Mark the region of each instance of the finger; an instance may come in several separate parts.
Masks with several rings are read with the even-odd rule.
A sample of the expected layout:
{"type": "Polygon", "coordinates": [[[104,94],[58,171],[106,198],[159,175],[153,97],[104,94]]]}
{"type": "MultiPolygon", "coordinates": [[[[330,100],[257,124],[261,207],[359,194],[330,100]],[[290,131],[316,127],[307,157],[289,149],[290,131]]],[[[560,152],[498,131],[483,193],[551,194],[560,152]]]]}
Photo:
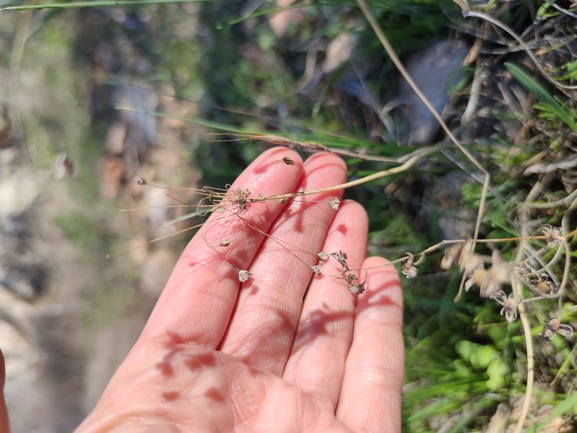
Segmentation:
{"type": "MultiPolygon", "coordinates": [[[[297,332],[289,359],[284,371],[283,378],[289,383],[299,387],[307,393],[330,405],[333,412],[338,400],[344,372],[345,360],[350,347],[353,333],[353,322],[356,296],[349,292],[347,282],[341,278],[342,266],[332,258],[322,268],[323,276],[314,279],[306,295],[297,332]]],[[[343,203],[329,229],[323,251],[330,253],[342,250],[348,255],[347,263],[351,269],[359,268],[365,256],[367,239],[368,221],[366,213],[360,204],[348,201],[343,203]]],[[[358,276],[361,280],[365,277],[362,272],[358,276]]]]}
{"type": "Polygon", "coordinates": [[[0,432],[4,432],[8,433],[10,431],[8,413],[5,401],[4,392],[5,378],[6,380],[5,371],[5,362],[4,355],[0,349],[0,432]]]}
{"type": "Polygon", "coordinates": [[[283,148],[274,148],[265,152],[250,165],[229,188],[227,198],[220,202],[221,210],[212,214],[199,232],[194,237],[184,251],[160,297],[141,338],[169,335],[172,340],[181,342],[192,341],[211,347],[217,347],[222,339],[236,301],[240,284],[238,271],[247,269],[259,248],[264,236],[243,222],[244,221],[266,233],[285,205],[277,200],[250,204],[235,203],[234,192],[240,189],[250,191],[250,197],[275,195],[294,191],[302,173],[302,161],[296,152],[283,148]],[[290,158],[294,165],[285,164],[282,158],[290,158]],[[226,239],[228,246],[219,245],[226,239]]]}
{"type": "Polygon", "coordinates": [[[346,362],[343,382],[336,414],[339,419],[353,431],[374,432],[401,432],[401,397],[404,369],[404,348],[402,332],[402,296],[399,278],[393,266],[384,266],[389,263],[381,258],[372,257],[364,262],[363,267],[370,268],[365,293],[358,298],[355,314],[353,340],[346,362]]]}
{"type": "MultiPolygon", "coordinates": [[[[303,296],[312,275],[311,266],[316,264],[329,225],[335,213],[328,203],[343,193],[334,191],[294,199],[271,228],[271,237],[265,241],[252,266],[253,280],[243,286],[236,310],[222,345],[222,350],[239,358],[252,367],[278,375],[282,373],[292,344],[302,305],[303,296]]],[[[346,168],[341,158],[328,154],[317,154],[305,161],[303,177],[297,191],[314,190],[336,185],[346,180],[346,168]]]]}

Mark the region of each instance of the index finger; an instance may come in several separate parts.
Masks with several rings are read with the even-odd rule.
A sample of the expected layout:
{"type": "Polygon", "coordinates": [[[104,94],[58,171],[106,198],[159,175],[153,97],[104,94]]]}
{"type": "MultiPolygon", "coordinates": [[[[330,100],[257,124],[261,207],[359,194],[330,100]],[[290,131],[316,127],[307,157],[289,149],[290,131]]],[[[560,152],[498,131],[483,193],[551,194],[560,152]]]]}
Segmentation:
{"type": "MultiPolygon", "coordinates": [[[[213,214],[186,247],[157,303],[143,332],[141,339],[168,336],[181,342],[191,341],[209,347],[216,348],[223,337],[236,301],[240,285],[239,270],[247,270],[265,236],[250,226],[256,227],[265,234],[286,204],[277,200],[252,203],[237,203],[233,200],[221,202],[221,211],[213,214]],[[237,212],[242,214],[242,219],[234,217],[237,212]],[[226,239],[226,247],[219,245],[226,239]]],[[[250,198],[260,195],[269,196],[293,192],[302,174],[302,160],[296,152],[285,148],[274,148],[266,151],[247,168],[228,189],[230,195],[239,190],[250,198]]]]}

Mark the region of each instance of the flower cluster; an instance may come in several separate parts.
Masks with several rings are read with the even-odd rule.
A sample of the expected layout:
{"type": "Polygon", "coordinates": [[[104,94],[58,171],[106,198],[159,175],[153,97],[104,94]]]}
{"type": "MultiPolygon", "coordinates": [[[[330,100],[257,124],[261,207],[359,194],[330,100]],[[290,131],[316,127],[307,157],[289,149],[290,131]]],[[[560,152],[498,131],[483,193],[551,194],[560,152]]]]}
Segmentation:
{"type": "Polygon", "coordinates": [[[338,251],[330,254],[342,267],[342,273],[349,286],[350,293],[357,295],[362,294],[365,290],[366,278],[365,274],[365,280],[360,283],[358,277],[353,273],[351,271],[346,261],[348,257],[346,253],[342,251],[338,251]]]}

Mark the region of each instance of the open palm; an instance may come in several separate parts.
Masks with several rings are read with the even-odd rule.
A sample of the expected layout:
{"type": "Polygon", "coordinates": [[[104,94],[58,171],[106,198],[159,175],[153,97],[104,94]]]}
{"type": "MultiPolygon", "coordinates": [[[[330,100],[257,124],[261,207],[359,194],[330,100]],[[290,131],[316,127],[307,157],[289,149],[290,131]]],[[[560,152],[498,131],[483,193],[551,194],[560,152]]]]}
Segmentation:
{"type": "MultiPolygon", "coordinates": [[[[140,338],[111,381],[93,412],[76,432],[146,431],[171,432],[227,432],[400,431],[400,403],[403,378],[402,299],[397,273],[383,258],[365,258],[368,218],[360,205],[346,200],[336,212],[327,203],[340,193],[331,192],[288,200],[273,200],[249,204],[241,213],[230,209],[214,214],[185,249],[140,338]],[[324,264],[321,275],[312,277],[311,267],[319,259],[312,253],[346,251],[350,269],[369,268],[357,276],[366,281],[365,292],[357,297],[349,293],[347,281],[339,277],[343,267],[333,259],[324,264]],[[239,269],[252,273],[246,283],[239,282],[239,269]]],[[[317,154],[303,163],[296,153],[283,147],[266,151],[242,173],[229,190],[249,189],[252,197],[319,189],[341,183],[346,180],[346,167],[340,158],[329,154],[317,154]]]]}

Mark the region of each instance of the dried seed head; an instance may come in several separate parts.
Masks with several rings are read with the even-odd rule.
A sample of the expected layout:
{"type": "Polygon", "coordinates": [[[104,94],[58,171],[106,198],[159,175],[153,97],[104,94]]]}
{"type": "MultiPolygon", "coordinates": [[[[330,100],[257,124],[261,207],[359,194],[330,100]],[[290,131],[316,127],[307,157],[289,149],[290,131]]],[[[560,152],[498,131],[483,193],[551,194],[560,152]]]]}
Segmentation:
{"type": "Polygon", "coordinates": [[[239,188],[235,190],[234,189],[233,194],[232,203],[237,206],[239,211],[241,212],[245,210],[246,210],[248,202],[248,198],[251,193],[252,192],[248,189],[243,189],[239,188]]]}
{"type": "Polygon", "coordinates": [[[544,326],[543,332],[540,334],[543,336],[552,339],[556,333],[566,338],[571,338],[574,332],[573,328],[571,326],[560,323],[560,319],[553,316],[550,313],[548,316],[549,321],[544,326]]]}
{"type": "Polygon", "coordinates": [[[349,292],[356,295],[362,294],[365,290],[365,285],[367,277],[365,274],[365,279],[362,283],[358,283],[358,278],[355,274],[350,273],[346,275],[347,284],[348,282],[349,286],[349,292]]]}
{"type": "Polygon", "coordinates": [[[492,253],[492,265],[489,269],[481,284],[476,283],[480,288],[480,297],[490,297],[492,294],[501,289],[502,285],[510,283],[511,279],[511,268],[502,258],[498,250],[494,249],[492,253]]]}
{"type": "MultiPolygon", "coordinates": [[[[487,272],[487,274],[480,285],[480,296],[484,298],[489,297],[497,291],[501,289],[503,281],[499,279],[499,270],[491,266],[487,272]]],[[[508,283],[508,280],[504,281],[508,283]]]]}
{"type": "Polygon", "coordinates": [[[241,283],[243,283],[247,281],[252,275],[252,273],[246,270],[239,270],[238,273],[238,278],[241,283]]]}
{"type": "Polygon", "coordinates": [[[416,278],[418,275],[418,271],[416,267],[412,264],[412,259],[410,262],[408,261],[402,264],[401,268],[401,272],[406,278],[411,279],[416,278]]]}
{"type": "Polygon", "coordinates": [[[548,237],[547,242],[547,248],[551,248],[559,244],[562,241],[558,238],[562,237],[562,229],[559,227],[554,227],[548,224],[541,225],[541,230],[544,235],[548,237]]]}
{"type": "Polygon", "coordinates": [[[478,254],[474,253],[474,245],[472,240],[468,240],[463,246],[459,260],[459,264],[460,270],[466,277],[470,277],[475,271],[484,267],[482,258],[478,254]]]}
{"type": "Polygon", "coordinates": [[[219,246],[221,246],[226,247],[230,245],[230,240],[228,239],[224,239],[220,241],[219,246]]]}
{"type": "Polygon", "coordinates": [[[349,286],[349,292],[352,294],[358,295],[362,294],[365,290],[364,283],[359,283],[359,284],[351,286],[349,286]]]}
{"type": "Polygon", "coordinates": [[[314,273],[318,276],[320,276],[322,274],[321,269],[322,266],[320,265],[316,265],[311,267],[314,273]]]}
{"type": "Polygon", "coordinates": [[[348,274],[347,274],[345,278],[346,278],[347,283],[350,285],[357,284],[354,282],[358,281],[358,277],[354,274],[350,273],[348,274]]]}
{"type": "Polygon", "coordinates": [[[503,305],[504,303],[507,299],[507,297],[504,291],[500,290],[490,296],[490,299],[496,300],[499,304],[503,305]]]}
{"type": "Polygon", "coordinates": [[[533,269],[529,266],[526,264],[513,262],[511,265],[515,276],[521,281],[527,281],[528,276],[534,273],[533,269]]]}
{"type": "Polygon", "coordinates": [[[475,271],[483,268],[484,266],[482,258],[478,255],[473,253],[474,254],[461,255],[460,266],[460,270],[464,275],[468,277],[472,275],[475,271]]]}
{"type": "Polygon", "coordinates": [[[334,210],[338,210],[341,202],[338,198],[335,197],[332,201],[328,203],[330,207],[334,210]]]}
{"type": "Polygon", "coordinates": [[[143,186],[147,185],[147,181],[143,178],[139,176],[138,176],[133,179],[133,181],[137,184],[143,186]]]}
{"type": "Polygon", "coordinates": [[[462,244],[454,244],[449,248],[445,250],[445,253],[440,265],[442,269],[448,269],[457,263],[458,263],[461,255],[462,248],[462,244]]]}
{"type": "Polygon", "coordinates": [[[287,197],[283,197],[279,199],[279,203],[284,204],[288,202],[288,198],[287,197]]]}
{"type": "Polygon", "coordinates": [[[480,287],[483,285],[489,274],[487,270],[481,268],[474,271],[472,275],[467,279],[464,286],[466,291],[467,291],[474,285],[476,285],[480,287]]]}
{"type": "Polygon", "coordinates": [[[465,290],[469,290],[473,285],[477,285],[480,289],[480,296],[485,298],[490,297],[500,290],[504,281],[501,279],[500,270],[492,267],[487,270],[482,268],[475,270],[471,276],[465,281],[465,290]]]}
{"type": "Polygon", "coordinates": [[[327,261],[329,257],[328,253],[321,251],[321,252],[317,254],[317,255],[322,262],[327,261]]]}
{"type": "Polygon", "coordinates": [[[505,293],[501,289],[493,294],[490,298],[495,300],[502,305],[500,312],[501,315],[505,315],[506,320],[509,322],[516,320],[518,314],[517,309],[518,302],[515,298],[514,293],[511,293],[508,298],[505,293]]]}
{"type": "Polygon", "coordinates": [[[346,264],[347,255],[346,253],[342,251],[338,251],[338,252],[331,253],[331,256],[340,263],[343,269],[342,272],[344,273],[349,271],[350,270],[347,263],[346,264]]]}
{"type": "Polygon", "coordinates": [[[287,157],[285,157],[282,159],[285,164],[289,165],[294,166],[294,164],[295,164],[293,160],[287,157]]]}
{"type": "Polygon", "coordinates": [[[550,279],[549,275],[546,273],[541,273],[537,279],[528,281],[527,286],[533,291],[541,295],[547,295],[555,292],[555,285],[550,279]]]}

